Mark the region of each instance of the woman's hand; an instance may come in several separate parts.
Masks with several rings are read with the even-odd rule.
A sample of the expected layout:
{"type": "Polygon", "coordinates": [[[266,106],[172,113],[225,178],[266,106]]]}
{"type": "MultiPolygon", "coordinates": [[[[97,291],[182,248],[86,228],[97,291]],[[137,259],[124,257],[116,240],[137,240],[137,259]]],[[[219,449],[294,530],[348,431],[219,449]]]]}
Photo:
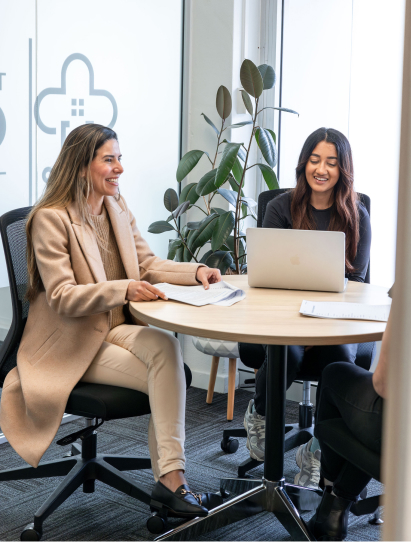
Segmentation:
{"type": "Polygon", "coordinates": [[[220,282],[222,279],[220,270],[215,268],[209,268],[204,266],[197,269],[196,278],[198,281],[202,283],[205,289],[209,289],[209,284],[220,282]]]}
{"type": "Polygon", "coordinates": [[[129,301],[151,301],[160,298],[164,300],[168,300],[165,294],[146,281],[130,281],[127,291],[126,298],[129,301]]]}

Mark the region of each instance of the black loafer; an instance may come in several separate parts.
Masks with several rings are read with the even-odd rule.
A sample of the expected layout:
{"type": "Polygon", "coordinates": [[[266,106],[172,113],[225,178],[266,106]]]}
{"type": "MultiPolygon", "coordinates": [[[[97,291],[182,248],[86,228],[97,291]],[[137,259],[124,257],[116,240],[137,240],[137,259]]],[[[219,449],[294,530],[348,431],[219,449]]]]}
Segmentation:
{"type": "Polygon", "coordinates": [[[223,504],[223,498],[219,494],[207,492],[208,493],[202,493],[201,496],[201,505],[210,511],[211,510],[223,504]]]}
{"type": "Polygon", "coordinates": [[[174,493],[159,481],[155,485],[152,492],[150,505],[152,509],[158,511],[159,513],[174,517],[190,518],[199,517],[204,517],[208,515],[208,509],[201,505],[201,501],[202,495],[191,492],[187,485],[181,485],[174,493]]]}

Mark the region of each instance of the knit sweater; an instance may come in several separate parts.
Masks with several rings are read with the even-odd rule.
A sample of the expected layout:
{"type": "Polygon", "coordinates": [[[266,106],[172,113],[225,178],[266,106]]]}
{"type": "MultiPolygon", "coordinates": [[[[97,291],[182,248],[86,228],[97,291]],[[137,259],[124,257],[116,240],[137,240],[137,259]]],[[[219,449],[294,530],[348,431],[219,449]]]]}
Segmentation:
{"type": "MultiPolygon", "coordinates": [[[[121,258],[113,230],[105,206],[103,205],[101,215],[90,215],[96,230],[98,238],[98,245],[104,268],[106,275],[108,281],[127,279],[127,277],[121,258]]],[[[111,329],[125,322],[125,316],[123,310],[123,306],[119,306],[111,311],[111,329]]]]}

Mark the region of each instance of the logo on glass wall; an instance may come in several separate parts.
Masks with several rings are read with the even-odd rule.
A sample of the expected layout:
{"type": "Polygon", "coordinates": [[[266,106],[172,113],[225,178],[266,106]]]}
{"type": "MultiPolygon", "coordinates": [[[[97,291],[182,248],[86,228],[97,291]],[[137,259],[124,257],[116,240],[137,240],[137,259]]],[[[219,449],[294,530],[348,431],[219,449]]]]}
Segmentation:
{"type": "Polygon", "coordinates": [[[0,109],[0,145],[1,145],[4,139],[6,132],[6,119],[4,114],[1,108],[0,109]]]}
{"type": "MultiPolygon", "coordinates": [[[[60,132],[60,143],[63,144],[68,132],[81,124],[98,122],[111,128],[116,124],[118,110],[115,98],[109,91],[95,88],[93,67],[89,59],[84,54],[76,53],[71,55],[64,61],[61,71],[61,87],[48,87],[40,92],[35,102],[34,111],[36,121],[39,128],[45,133],[51,135],[56,135],[60,132]],[[75,60],[80,61],[71,66],[75,60]]],[[[46,167],[42,172],[42,178],[46,183],[51,168],[46,167]]]]}

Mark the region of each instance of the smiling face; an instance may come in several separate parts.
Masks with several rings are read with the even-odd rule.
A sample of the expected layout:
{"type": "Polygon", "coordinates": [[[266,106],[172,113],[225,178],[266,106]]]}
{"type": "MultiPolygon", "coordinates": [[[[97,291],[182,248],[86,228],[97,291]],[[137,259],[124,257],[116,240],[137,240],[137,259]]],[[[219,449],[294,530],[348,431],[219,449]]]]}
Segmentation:
{"type": "Polygon", "coordinates": [[[313,192],[323,196],[328,195],[331,201],[334,187],[338,181],[340,176],[340,171],[338,163],[336,146],[332,143],[323,141],[317,144],[308,160],[305,169],[305,173],[306,179],[313,192]]]}
{"type": "Polygon", "coordinates": [[[117,139],[110,139],[99,148],[95,157],[92,161],[90,167],[91,177],[93,185],[94,195],[96,199],[102,198],[105,196],[115,196],[118,192],[119,177],[124,171],[120,161],[121,155],[117,139]]]}

